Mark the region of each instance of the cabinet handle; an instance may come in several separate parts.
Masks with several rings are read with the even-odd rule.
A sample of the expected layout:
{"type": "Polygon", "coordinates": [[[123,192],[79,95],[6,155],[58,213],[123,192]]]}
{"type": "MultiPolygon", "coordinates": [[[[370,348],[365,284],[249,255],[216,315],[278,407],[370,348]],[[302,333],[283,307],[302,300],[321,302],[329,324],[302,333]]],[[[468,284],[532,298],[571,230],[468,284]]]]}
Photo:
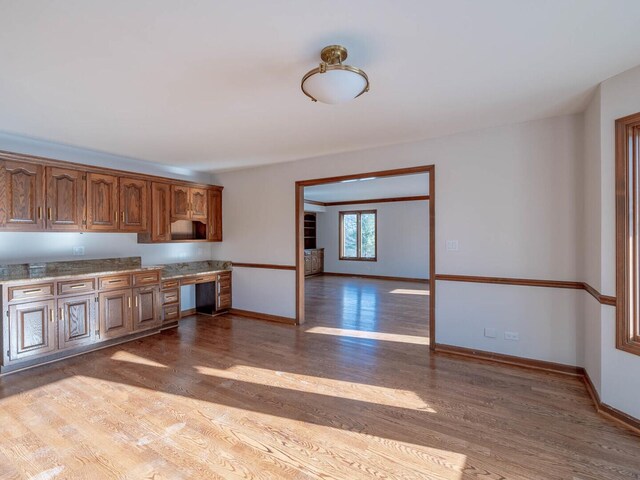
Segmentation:
{"type": "Polygon", "coordinates": [[[154,276],[148,276],[141,279],[144,281],[150,280],[154,280],[157,278],[154,276]]]}
{"type": "Polygon", "coordinates": [[[59,311],[59,316],[61,321],[64,321],[64,312],[63,308],[60,308],[59,311]]]}
{"type": "Polygon", "coordinates": [[[67,288],[71,289],[78,289],[83,288],[87,285],[85,284],[75,284],[77,285],[72,285],[67,288]]]}
{"type": "Polygon", "coordinates": [[[52,309],[49,310],[50,322],[54,322],[54,310],[52,309]]]}
{"type": "Polygon", "coordinates": [[[135,296],[135,306],[137,309],[138,305],[138,298],[139,297],[135,296]]]}
{"type": "Polygon", "coordinates": [[[48,220],[52,221],[52,209],[50,206],[47,210],[47,214],[48,220]]]}
{"type": "Polygon", "coordinates": [[[28,295],[41,292],[43,290],[39,288],[37,288],[35,289],[25,290],[24,289],[23,294],[28,295]]]}
{"type": "Polygon", "coordinates": [[[117,222],[118,218],[118,212],[116,211],[114,211],[114,221],[117,222]]]}
{"type": "Polygon", "coordinates": [[[129,295],[128,300],[128,308],[131,308],[131,298],[129,295]]]}
{"type": "Polygon", "coordinates": [[[42,207],[38,207],[38,219],[41,220],[42,218],[42,207]]]}
{"type": "Polygon", "coordinates": [[[125,213],[123,210],[121,213],[121,222],[123,222],[124,224],[125,220],[125,213]]]}

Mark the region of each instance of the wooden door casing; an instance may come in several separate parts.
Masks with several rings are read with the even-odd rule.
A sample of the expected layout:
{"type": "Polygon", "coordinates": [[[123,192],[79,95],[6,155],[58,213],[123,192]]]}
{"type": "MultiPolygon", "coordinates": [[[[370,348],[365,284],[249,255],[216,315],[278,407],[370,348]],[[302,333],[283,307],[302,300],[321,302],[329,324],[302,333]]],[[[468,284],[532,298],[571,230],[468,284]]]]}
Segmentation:
{"type": "Polygon", "coordinates": [[[87,230],[94,231],[117,231],[119,227],[118,204],[118,179],[116,176],[94,173],[87,174],[87,230]]]}
{"type": "Polygon", "coordinates": [[[142,180],[123,177],[119,178],[119,197],[120,217],[119,230],[133,232],[144,232],[147,230],[148,210],[148,182],[142,180]]]}
{"type": "Polygon", "coordinates": [[[90,294],[88,295],[81,295],[57,300],[57,307],[59,327],[58,330],[60,349],[94,343],[95,339],[96,326],[95,322],[96,318],[95,313],[95,295],[90,294]]]}
{"type": "Polygon", "coordinates": [[[47,300],[9,306],[10,325],[9,356],[11,361],[15,361],[51,353],[57,350],[56,333],[55,304],[54,300],[47,300]]]}
{"type": "Polygon", "coordinates": [[[159,326],[162,321],[159,306],[159,288],[156,286],[152,287],[144,287],[133,289],[134,306],[133,313],[133,329],[137,331],[159,326]]]}
{"type": "Polygon", "coordinates": [[[131,333],[132,329],[132,289],[103,292],[99,294],[99,322],[100,326],[99,333],[101,340],[119,337],[131,333]]]}
{"type": "Polygon", "coordinates": [[[170,223],[171,211],[171,187],[169,184],[153,182],[151,188],[151,203],[152,207],[151,216],[151,241],[156,242],[166,242],[171,240],[171,227],[170,223]]]}
{"type": "Polygon", "coordinates": [[[191,215],[191,219],[204,222],[208,221],[208,195],[206,189],[196,188],[189,188],[189,194],[191,215]]]}
{"type": "Polygon", "coordinates": [[[85,185],[86,173],[78,170],[66,169],[55,167],[47,167],[45,172],[46,186],[46,228],[50,230],[69,231],[80,231],[85,229],[86,207],[85,198],[86,190],[85,185]]]}
{"type": "Polygon", "coordinates": [[[31,231],[44,229],[43,211],[44,195],[44,184],[43,167],[36,164],[6,160],[0,162],[0,223],[5,229],[12,230],[31,231]]]}
{"type": "Polygon", "coordinates": [[[190,196],[189,187],[178,185],[171,185],[171,221],[180,220],[191,220],[190,209],[190,196]]]}

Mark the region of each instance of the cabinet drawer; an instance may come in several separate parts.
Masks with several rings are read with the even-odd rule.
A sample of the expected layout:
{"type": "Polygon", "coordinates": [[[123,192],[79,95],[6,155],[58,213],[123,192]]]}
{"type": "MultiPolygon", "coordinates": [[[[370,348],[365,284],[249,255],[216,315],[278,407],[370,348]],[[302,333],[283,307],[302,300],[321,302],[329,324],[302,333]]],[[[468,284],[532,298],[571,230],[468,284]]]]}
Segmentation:
{"type": "Polygon", "coordinates": [[[162,282],[162,289],[165,290],[166,290],[179,287],[179,280],[168,280],[162,282]]]}
{"type": "Polygon", "coordinates": [[[155,284],[159,283],[160,279],[160,273],[157,271],[147,272],[137,273],[133,274],[133,286],[141,286],[146,285],[155,284]]]}
{"type": "Polygon", "coordinates": [[[115,289],[123,288],[131,286],[131,275],[127,274],[122,275],[116,275],[103,277],[99,278],[99,282],[98,284],[100,290],[115,289]]]}
{"type": "Polygon", "coordinates": [[[174,320],[179,318],[179,305],[169,305],[171,306],[167,306],[163,307],[163,321],[167,321],[174,320]]]}
{"type": "Polygon", "coordinates": [[[92,279],[74,280],[66,281],[62,282],[58,282],[58,295],[63,295],[81,293],[85,293],[90,292],[95,290],[95,279],[91,278],[92,279]]]}
{"type": "Polygon", "coordinates": [[[54,283],[43,283],[43,284],[9,287],[8,292],[8,302],[28,299],[32,299],[48,297],[52,297],[54,294],[54,283]]]}
{"type": "Polygon", "coordinates": [[[179,300],[179,290],[177,289],[172,289],[174,290],[170,290],[162,292],[162,304],[164,305],[173,303],[177,303],[179,300]]]}
{"type": "Polygon", "coordinates": [[[229,286],[230,285],[224,286],[221,284],[218,289],[218,295],[230,295],[231,291],[231,287],[229,286]]]}
{"type": "Polygon", "coordinates": [[[216,276],[214,275],[202,275],[204,276],[192,277],[186,278],[181,281],[181,285],[188,285],[200,283],[212,282],[216,280],[216,276]]]}

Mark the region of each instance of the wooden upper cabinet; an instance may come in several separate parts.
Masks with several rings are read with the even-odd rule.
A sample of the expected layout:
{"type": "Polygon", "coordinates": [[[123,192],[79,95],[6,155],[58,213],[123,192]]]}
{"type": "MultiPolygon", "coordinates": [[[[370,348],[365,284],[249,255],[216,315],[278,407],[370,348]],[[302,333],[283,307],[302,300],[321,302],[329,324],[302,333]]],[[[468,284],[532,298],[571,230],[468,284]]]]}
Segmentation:
{"type": "Polygon", "coordinates": [[[222,190],[215,188],[217,189],[210,189],[208,193],[209,197],[208,226],[207,232],[209,241],[222,241],[222,190]]]}
{"type": "Polygon", "coordinates": [[[171,240],[171,227],[170,223],[171,205],[171,186],[168,184],[153,182],[151,186],[151,203],[152,207],[151,214],[151,242],[166,242],[171,240]]]}
{"type": "Polygon", "coordinates": [[[118,177],[109,175],[94,173],[87,173],[87,229],[94,231],[117,231],[119,226],[118,203],[119,199],[118,190],[118,177]]]}
{"type": "Polygon", "coordinates": [[[206,222],[208,219],[207,212],[208,199],[207,190],[199,188],[190,188],[189,191],[190,203],[191,215],[191,219],[206,222]]]}
{"type": "Polygon", "coordinates": [[[171,185],[171,221],[180,220],[191,220],[190,212],[190,196],[189,187],[178,185],[171,185]]]}
{"type": "Polygon", "coordinates": [[[78,170],[51,167],[47,167],[45,172],[46,184],[46,228],[51,230],[72,231],[79,231],[85,228],[86,211],[85,204],[85,185],[86,173],[78,170]]]}
{"type": "Polygon", "coordinates": [[[138,232],[142,232],[147,231],[148,216],[149,212],[148,193],[148,182],[143,180],[120,177],[119,182],[119,208],[120,206],[119,230],[123,231],[138,232]]]}
{"type": "Polygon", "coordinates": [[[43,167],[32,163],[6,160],[0,162],[0,225],[7,229],[28,231],[35,230],[40,230],[44,228],[43,211],[44,186],[43,175],[43,167]]]}

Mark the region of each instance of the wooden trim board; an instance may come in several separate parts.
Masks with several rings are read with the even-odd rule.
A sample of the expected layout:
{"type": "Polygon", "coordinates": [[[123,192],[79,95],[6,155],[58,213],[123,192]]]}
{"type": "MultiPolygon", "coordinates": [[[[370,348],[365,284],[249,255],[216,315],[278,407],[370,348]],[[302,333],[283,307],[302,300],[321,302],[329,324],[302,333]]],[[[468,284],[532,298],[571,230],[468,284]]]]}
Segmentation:
{"type": "Polygon", "coordinates": [[[324,202],[306,199],[305,198],[304,203],[321,206],[329,206],[352,205],[362,204],[383,203],[399,202],[418,201],[428,201],[431,197],[428,195],[421,195],[419,196],[391,197],[370,199],[342,201],[328,202],[324,202]]]}
{"type": "Polygon", "coordinates": [[[296,321],[295,318],[280,316],[258,312],[243,310],[239,309],[231,308],[228,313],[234,315],[261,320],[291,325],[296,325],[296,321]]]}
{"type": "Polygon", "coordinates": [[[441,274],[436,274],[436,280],[447,281],[477,283],[540,287],[585,290],[603,305],[616,306],[616,297],[603,295],[594,288],[585,282],[569,281],[546,280],[517,278],[478,276],[441,274]]]}
{"type": "Polygon", "coordinates": [[[320,275],[343,277],[347,277],[360,278],[381,280],[398,281],[419,283],[428,284],[429,280],[428,279],[405,277],[384,276],[378,275],[354,274],[349,273],[329,272],[324,272],[320,275]]]}
{"type": "Polygon", "coordinates": [[[296,266],[292,265],[268,264],[248,263],[232,262],[232,267],[252,268],[263,269],[291,270],[296,270],[296,266]]]}

